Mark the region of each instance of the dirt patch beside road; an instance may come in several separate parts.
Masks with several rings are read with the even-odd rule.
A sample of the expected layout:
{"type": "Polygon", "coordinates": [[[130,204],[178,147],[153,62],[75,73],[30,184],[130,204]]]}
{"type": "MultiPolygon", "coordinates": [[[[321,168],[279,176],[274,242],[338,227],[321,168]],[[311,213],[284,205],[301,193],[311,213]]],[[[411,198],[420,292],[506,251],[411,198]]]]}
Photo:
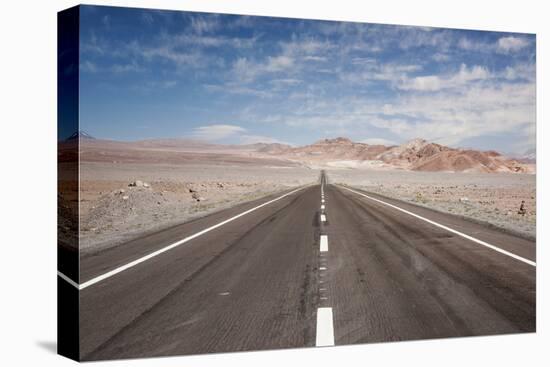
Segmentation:
{"type": "Polygon", "coordinates": [[[514,174],[494,173],[490,174],[396,171],[350,170],[328,170],[329,182],[336,183],[343,183],[394,198],[400,199],[445,212],[451,213],[482,222],[532,238],[536,237],[536,175],[528,174],[514,174]],[[524,214],[518,214],[522,200],[526,209],[524,214]]]}
{"type": "Polygon", "coordinates": [[[96,162],[89,162],[81,164],[80,205],[80,249],[82,253],[92,252],[119,244],[153,231],[160,230],[244,202],[253,200],[294,187],[316,182],[320,172],[298,167],[268,167],[168,165],[144,164],[119,164],[96,162]]]}

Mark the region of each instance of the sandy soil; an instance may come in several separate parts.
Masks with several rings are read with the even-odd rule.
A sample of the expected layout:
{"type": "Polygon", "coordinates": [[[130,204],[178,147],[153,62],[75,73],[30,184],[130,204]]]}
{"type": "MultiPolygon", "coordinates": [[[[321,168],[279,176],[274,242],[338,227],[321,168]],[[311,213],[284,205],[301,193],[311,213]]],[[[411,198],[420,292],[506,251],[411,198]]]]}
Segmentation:
{"type": "Polygon", "coordinates": [[[80,249],[83,254],[119,244],[152,231],[158,230],[244,202],[256,199],[270,194],[317,181],[320,172],[300,167],[267,167],[248,165],[199,165],[187,164],[183,165],[98,162],[82,162],[80,172],[81,182],[80,191],[81,227],[80,249]],[[133,187],[128,185],[137,180],[144,182],[150,187],[133,187]]]}
{"type": "Polygon", "coordinates": [[[408,201],[445,212],[451,213],[487,223],[532,238],[536,237],[536,175],[528,174],[484,173],[457,173],[396,171],[354,170],[327,170],[330,183],[343,183],[373,192],[408,201]],[[523,199],[525,201],[526,215],[518,215],[518,210],[523,199]]]}

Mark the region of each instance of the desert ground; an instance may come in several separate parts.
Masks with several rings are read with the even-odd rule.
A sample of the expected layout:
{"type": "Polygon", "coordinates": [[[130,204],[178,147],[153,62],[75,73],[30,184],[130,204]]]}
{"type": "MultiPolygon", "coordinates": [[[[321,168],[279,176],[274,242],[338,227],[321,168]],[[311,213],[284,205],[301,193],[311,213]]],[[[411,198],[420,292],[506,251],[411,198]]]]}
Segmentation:
{"type": "Polygon", "coordinates": [[[536,175],[532,174],[497,173],[471,173],[427,172],[396,170],[341,170],[327,170],[330,182],[348,185],[396,198],[434,209],[458,215],[476,221],[482,222],[531,238],[535,238],[536,232],[536,175]],[[517,214],[522,201],[525,201],[526,214],[517,214]]]}
{"type": "Polygon", "coordinates": [[[81,214],[81,237],[80,248],[83,254],[119,244],[136,237],[177,224],[244,202],[256,199],[291,188],[316,182],[320,172],[302,167],[282,167],[230,165],[187,165],[124,164],[97,162],[83,162],[81,166],[80,204],[81,214]],[[130,186],[136,182],[138,186],[130,186]]]}
{"type": "MultiPolygon", "coordinates": [[[[349,139],[338,138],[324,141],[302,148],[291,148],[279,145],[261,144],[246,146],[224,146],[177,140],[165,140],[134,142],[120,142],[96,140],[82,140],[80,147],[80,254],[89,254],[171,226],[191,220],[231,206],[297,187],[317,182],[322,169],[326,170],[329,182],[353,186],[492,225],[531,238],[535,238],[536,220],[535,190],[536,175],[519,172],[506,160],[484,152],[481,160],[472,160],[458,172],[447,172],[458,167],[445,162],[440,168],[446,171],[423,171],[435,165],[417,164],[450,152],[445,148],[420,140],[398,147],[391,148],[352,143],[349,139]],[[525,214],[517,214],[522,200],[525,201],[525,214]],[[503,168],[517,173],[501,172],[503,168]],[[380,152],[390,157],[386,159],[380,152]]],[[[469,157],[480,157],[479,153],[468,151],[469,157]]],[[[452,151],[460,157],[463,151],[452,151]]]]}

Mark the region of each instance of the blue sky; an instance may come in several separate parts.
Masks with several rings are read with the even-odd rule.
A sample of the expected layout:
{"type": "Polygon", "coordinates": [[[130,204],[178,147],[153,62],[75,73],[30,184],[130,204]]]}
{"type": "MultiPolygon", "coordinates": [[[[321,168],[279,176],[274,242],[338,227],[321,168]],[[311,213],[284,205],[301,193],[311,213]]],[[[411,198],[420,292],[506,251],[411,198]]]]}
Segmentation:
{"type": "Polygon", "coordinates": [[[280,142],[296,145],[309,144],[321,138],[341,136],[369,143],[398,144],[417,137],[456,147],[468,147],[520,154],[535,147],[535,62],[535,35],[342,22],[242,16],[105,7],[83,6],[81,10],[80,79],[80,128],[97,137],[118,140],[185,137],[220,143],[242,144],[260,142],[280,142]]]}

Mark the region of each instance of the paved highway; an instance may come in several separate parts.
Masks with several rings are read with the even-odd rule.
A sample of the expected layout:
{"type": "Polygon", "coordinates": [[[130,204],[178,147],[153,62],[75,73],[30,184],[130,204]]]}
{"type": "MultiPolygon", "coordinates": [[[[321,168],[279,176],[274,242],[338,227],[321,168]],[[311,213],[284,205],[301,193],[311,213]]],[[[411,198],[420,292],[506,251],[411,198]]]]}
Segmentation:
{"type": "Polygon", "coordinates": [[[452,216],[351,188],[329,184],[323,173],[320,183],[237,206],[81,259],[79,283],[72,284],[80,289],[80,359],[89,360],[270,349],[530,332],[536,329],[536,255],[534,242],[452,216]]]}

